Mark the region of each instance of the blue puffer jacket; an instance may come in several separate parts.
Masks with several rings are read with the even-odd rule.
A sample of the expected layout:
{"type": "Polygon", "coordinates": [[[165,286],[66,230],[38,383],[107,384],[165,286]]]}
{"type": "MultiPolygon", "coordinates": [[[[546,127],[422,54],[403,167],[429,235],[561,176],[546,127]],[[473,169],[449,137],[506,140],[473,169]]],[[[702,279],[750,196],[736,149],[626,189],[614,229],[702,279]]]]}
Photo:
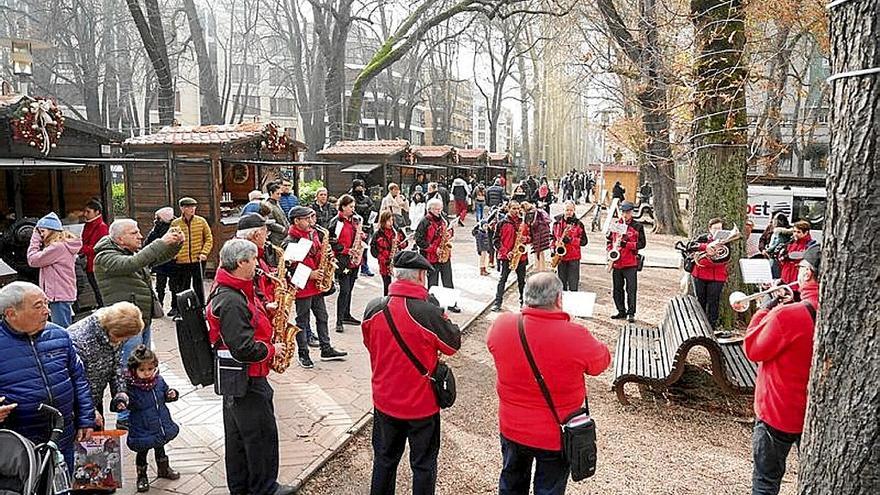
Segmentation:
{"type": "Polygon", "coordinates": [[[138,452],[163,446],[175,438],[179,432],[179,427],[172,419],[166,404],[170,388],[161,376],[157,376],[155,386],[150,389],[142,388],[129,381],[128,387],[129,428],[127,442],[128,447],[133,451],[138,452]]]}
{"type": "Polygon", "coordinates": [[[49,322],[43,331],[32,337],[13,331],[4,320],[0,324],[0,396],[5,396],[4,404],[18,403],[17,407],[2,425],[3,428],[11,429],[38,443],[46,441],[49,435],[49,422],[37,409],[40,403],[46,403],[58,409],[64,415],[64,430],[58,446],[72,460],[73,443],[75,430],[81,428],[95,428],[95,415],[89,385],[85,377],[83,365],[74,348],[67,332],[61,327],[49,322]]]}

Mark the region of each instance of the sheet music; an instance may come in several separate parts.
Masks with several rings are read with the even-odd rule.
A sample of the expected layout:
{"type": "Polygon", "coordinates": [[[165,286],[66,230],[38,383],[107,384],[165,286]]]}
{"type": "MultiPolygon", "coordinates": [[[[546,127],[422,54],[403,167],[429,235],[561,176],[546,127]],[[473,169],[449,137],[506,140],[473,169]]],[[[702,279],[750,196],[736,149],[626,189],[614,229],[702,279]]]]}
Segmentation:
{"type": "Polygon", "coordinates": [[[441,307],[453,307],[457,305],[457,302],[460,296],[460,290],[447,288],[439,286],[432,286],[429,290],[429,294],[433,295],[438,301],[441,307]]]}
{"type": "Polygon", "coordinates": [[[623,223],[615,222],[610,225],[609,231],[616,234],[624,234],[627,232],[628,228],[627,224],[623,223]]]}
{"type": "Polygon", "coordinates": [[[299,263],[292,277],[291,282],[300,289],[304,289],[308,281],[309,277],[313,270],[307,266],[303,263],[299,263]]]}
{"type": "Polygon", "coordinates": [[[374,211],[373,210],[370,214],[368,224],[374,224],[377,222],[378,218],[378,212],[374,211]]]}
{"type": "Polygon", "coordinates": [[[17,271],[7,264],[4,260],[0,259],[0,276],[5,276],[16,275],[17,271]]]}
{"type": "Polygon", "coordinates": [[[596,297],[596,293],[565,291],[562,294],[562,310],[572,316],[587,318],[592,317],[596,297]]]}
{"type": "Polygon", "coordinates": [[[618,208],[619,198],[614,198],[610,206],[607,211],[606,218],[602,230],[603,233],[607,234],[614,218],[614,215],[618,208]]]}
{"type": "Polygon", "coordinates": [[[770,260],[762,258],[756,259],[740,259],[739,261],[744,283],[755,284],[771,283],[774,279],[772,275],[770,260]]]}
{"type": "Polygon", "coordinates": [[[312,246],[312,241],[306,238],[302,238],[297,242],[288,244],[284,254],[284,259],[289,261],[300,262],[305,258],[312,246]]]}

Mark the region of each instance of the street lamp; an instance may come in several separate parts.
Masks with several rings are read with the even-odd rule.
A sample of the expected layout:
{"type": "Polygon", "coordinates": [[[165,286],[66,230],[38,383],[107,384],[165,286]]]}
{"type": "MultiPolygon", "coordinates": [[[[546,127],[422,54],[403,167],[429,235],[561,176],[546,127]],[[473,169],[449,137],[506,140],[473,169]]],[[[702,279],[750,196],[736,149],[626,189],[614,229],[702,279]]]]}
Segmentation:
{"type": "Polygon", "coordinates": [[[610,117],[616,113],[610,109],[605,109],[598,112],[600,119],[602,130],[601,138],[602,141],[599,178],[597,182],[598,188],[597,194],[602,200],[602,194],[604,190],[604,167],[606,160],[606,149],[607,145],[606,141],[607,129],[610,124],[610,117]]]}

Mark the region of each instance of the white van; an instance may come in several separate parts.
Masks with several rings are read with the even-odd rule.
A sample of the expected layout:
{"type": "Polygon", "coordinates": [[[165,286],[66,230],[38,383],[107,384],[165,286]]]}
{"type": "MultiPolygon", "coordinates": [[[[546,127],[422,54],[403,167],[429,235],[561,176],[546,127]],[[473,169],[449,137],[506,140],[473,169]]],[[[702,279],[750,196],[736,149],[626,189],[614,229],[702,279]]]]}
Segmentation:
{"type": "Polygon", "coordinates": [[[755,224],[752,234],[760,236],[777,213],[784,213],[792,223],[802,219],[811,222],[811,237],[820,243],[822,238],[822,230],[824,226],[827,197],[825,188],[813,187],[767,186],[749,185],[748,190],[747,210],[748,216],[755,224]]]}

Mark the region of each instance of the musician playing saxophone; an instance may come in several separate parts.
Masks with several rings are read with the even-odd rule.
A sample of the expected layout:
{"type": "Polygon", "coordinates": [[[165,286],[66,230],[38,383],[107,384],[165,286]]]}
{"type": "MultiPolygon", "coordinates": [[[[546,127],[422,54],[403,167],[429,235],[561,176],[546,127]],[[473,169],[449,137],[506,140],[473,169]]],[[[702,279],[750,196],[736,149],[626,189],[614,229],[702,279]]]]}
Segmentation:
{"type": "MultiPolygon", "coordinates": [[[[427,259],[434,269],[428,272],[428,287],[438,285],[439,279],[442,279],[443,286],[447,288],[454,288],[451,265],[451,249],[446,243],[451,242],[452,232],[448,221],[443,212],[443,200],[436,196],[427,202],[427,212],[420,222],[416,229],[414,239],[423,257],[427,259]],[[442,253],[445,249],[450,253],[446,260],[442,260],[442,253]]],[[[449,311],[456,313],[461,312],[457,305],[448,308],[449,311]]]]}
{"type": "Polygon", "coordinates": [[[618,234],[611,228],[606,236],[606,251],[618,250],[619,256],[612,266],[613,297],[617,312],[611,319],[627,319],[630,323],[635,321],[637,291],[638,251],[646,246],[646,240],[643,225],[633,219],[633,213],[634,205],[628,201],[623,201],[619,208],[621,216],[617,223],[626,225],[626,233],[618,234]]]}
{"type": "Polygon", "coordinates": [[[717,260],[712,258],[716,256],[716,249],[713,243],[722,229],[723,220],[719,218],[712,218],[708,223],[708,233],[697,237],[695,241],[689,243],[689,250],[695,253],[694,259],[695,263],[691,273],[697,298],[707,317],[713,329],[716,327],[719,315],[719,306],[722,292],[728,276],[727,267],[728,259],[717,260]],[[697,253],[705,253],[704,257],[695,254],[697,253]]]}
{"type": "Polygon", "coordinates": [[[391,282],[392,268],[392,260],[395,254],[407,247],[407,243],[405,234],[394,226],[394,213],[390,210],[383,210],[379,217],[379,227],[377,231],[374,235],[371,242],[371,254],[379,261],[379,271],[383,281],[384,291],[383,295],[387,296],[391,282]]]}
{"type": "Polygon", "coordinates": [[[575,210],[575,203],[570,200],[565,202],[563,214],[556,217],[553,229],[554,247],[554,256],[559,256],[559,262],[557,266],[557,273],[563,285],[563,291],[577,291],[579,286],[580,263],[582,247],[586,246],[588,242],[585,226],[577,217],[575,210]],[[566,253],[561,255],[556,254],[557,249],[563,249],[566,253]]]}
{"type": "Polygon", "coordinates": [[[354,325],[358,326],[362,323],[351,315],[351,294],[357,278],[362,255],[355,246],[362,243],[364,235],[362,230],[357,227],[355,211],[356,202],[354,197],[348,194],[342,194],[337,202],[337,215],[329,224],[330,243],[338,262],[338,268],[336,274],[339,292],[337,300],[336,317],[336,332],[342,333],[344,329],[343,325],[354,325]],[[356,238],[359,234],[361,238],[359,243],[356,238]]]}
{"type": "MultiPolygon", "coordinates": [[[[248,240],[254,243],[258,247],[257,266],[264,274],[271,274],[277,271],[278,257],[273,245],[268,240],[268,232],[265,219],[257,213],[249,213],[241,217],[237,225],[236,238],[248,240]]],[[[275,284],[268,276],[256,274],[254,278],[257,298],[261,299],[269,310],[274,311],[274,307],[270,306],[274,302],[275,284]]]]}
{"type": "MultiPolygon", "coordinates": [[[[300,262],[312,270],[305,287],[300,287],[296,294],[295,303],[297,327],[303,328],[309,324],[310,315],[314,314],[316,321],[316,328],[320,349],[321,361],[343,360],[348,353],[332,348],[328,328],[328,315],[323,293],[316,287],[316,281],[321,279],[324,274],[320,269],[322,252],[322,240],[313,226],[311,218],[314,212],[311,208],[300,206],[291,209],[290,216],[293,222],[288,233],[288,243],[299,243],[303,239],[311,243],[311,247],[302,261],[298,262],[291,260],[287,273],[294,274],[300,262]]],[[[314,365],[309,353],[308,338],[305,331],[301,331],[296,336],[298,352],[298,361],[301,367],[311,369],[314,365]]]]}
{"type": "Polygon", "coordinates": [[[518,256],[519,262],[515,269],[518,287],[520,304],[522,306],[528,256],[524,246],[529,243],[527,228],[522,221],[521,206],[517,201],[511,200],[508,204],[508,214],[496,227],[499,240],[497,258],[500,268],[500,276],[496,291],[496,295],[492,311],[500,311],[502,307],[503,294],[506,287],[506,283],[511,271],[511,262],[518,256]]]}

